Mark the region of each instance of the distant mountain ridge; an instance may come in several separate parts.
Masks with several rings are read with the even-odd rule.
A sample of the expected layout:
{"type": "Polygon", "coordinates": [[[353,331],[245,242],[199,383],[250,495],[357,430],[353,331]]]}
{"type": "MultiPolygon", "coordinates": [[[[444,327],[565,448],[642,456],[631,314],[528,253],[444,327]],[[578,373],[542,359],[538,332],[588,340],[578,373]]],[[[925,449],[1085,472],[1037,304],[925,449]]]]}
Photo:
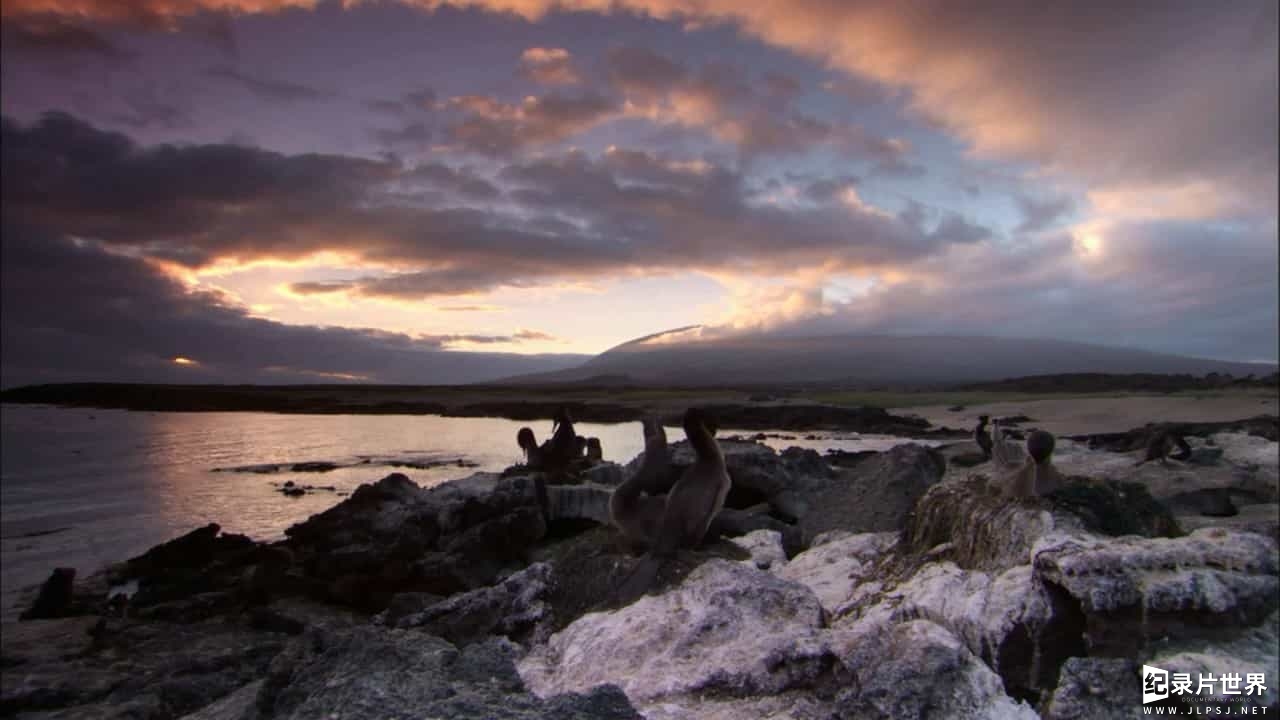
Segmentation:
{"type": "Polygon", "coordinates": [[[682,341],[675,336],[697,329],[697,325],[650,335],[616,346],[574,369],[509,378],[506,382],[517,384],[569,382],[578,383],[606,376],[613,383],[627,382],[639,385],[686,386],[811,383],[888,384],[944,384],[986,382],[1018,377],[1072,373],[1128,373],[1264,375],[1275,371],[1275,364],[1232,362],[1057,340],[963,336],[840,335],[813,337],[754,335],[682,341]]]}

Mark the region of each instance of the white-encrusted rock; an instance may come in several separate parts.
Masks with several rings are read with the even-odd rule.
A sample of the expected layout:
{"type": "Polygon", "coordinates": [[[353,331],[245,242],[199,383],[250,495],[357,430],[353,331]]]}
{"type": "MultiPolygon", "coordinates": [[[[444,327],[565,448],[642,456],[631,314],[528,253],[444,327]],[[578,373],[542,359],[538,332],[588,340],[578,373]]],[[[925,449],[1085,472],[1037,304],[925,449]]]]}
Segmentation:
{"type": "Polygon", "coordinates": [[[634,703],[645,704],[709,691],[724,696],[771,695],[812,683],[831,668],[831,656],[822,628],[824,614],[817,598],[805,587],[739,563],[716,559],[702,564],[679,586],[659,596],[647,596],[618,611],[585,615],[535,648],[519,663],[519,672],[529,688],[539,696],[582,691],[607,683],[619,684],[634,703]]]}
{"type": "MultiPolygon", "coordinates": [[[[1201,674],[1220,678],[1225,674],[1233,674],[1246,679],[1248,674],[1264,674],[1265,691],[1253,694],[1224,694],[1221,683],[1213,685],[1213,692],[1205,691],[1199,696],[1223,702],[1232,707],[1252,706],[1269,708],[1267,715],[1273,715],[1280,706],[1280,643],[1280,612],[1271,614],[1265,622],[1247,630],[1231,640],[1223,642],[1205,639],[1185,641],[1163,649],[1144,662],[1172,673],[1188,673],[1197,683],[1201,674]]],[[[1243,691],[1245,687],[1243,683],[1234,688],[1243,691]]]]}
{"type": "Polygon", "coordinates": [[[741,562],[761,570],[777,570],[787,565],[787,560],[781,535],[778,531],[762,529],[753,531],[742,536],[730,539],[731,542],[750,553],[750,558],[741,562]]]}
{"type": "Polygon", "coordinates": [[[1008,696],[999,677],[951,633],[937,624],[924,619],[893,625],[871,642],[864,636],[847,647],[841,657],[853,678],[838,695],[836,703],[840,717],[892,720],[919,720],[939,718],[950,720],[1034,720],[1038,717],[1031,707],[1008,696]]]}
{"type": "Polygon", "coordinates": [[[897,541],[897,533],[871,533],[853,534],[839,530],[837,534],[825,535],[823,543],[798,555],[776,572],[780,577],[803,584],[813,590],[828,613],[837,614],[856,597],[858,590],[864,583],[872,579],[878,566],[889,554],[897,541]]]}

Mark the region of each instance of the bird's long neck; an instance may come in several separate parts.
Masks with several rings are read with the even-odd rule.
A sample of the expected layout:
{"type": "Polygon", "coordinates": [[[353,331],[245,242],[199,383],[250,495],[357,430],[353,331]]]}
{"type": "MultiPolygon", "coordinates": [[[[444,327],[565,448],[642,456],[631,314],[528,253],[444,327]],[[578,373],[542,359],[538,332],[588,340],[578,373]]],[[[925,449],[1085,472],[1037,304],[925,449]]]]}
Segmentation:
{"type": "Polygon", "coordinates": [[[699,462],[712,463],[720,465],[724,464],[723,454],[714,437],[701,421],[685,422],[684,429],[687,437],[695,451],[699,462]]]}
{"type": "Polygon", "coordinates": [[[626,479],[614,491],[621,501],[629,502],[639,497],[642,492],[650,488],[668,466],[667,448],[665,435],[660,434],[656,437],[646,437],[646,447],[641,466],[634,475],[626,479]]]}

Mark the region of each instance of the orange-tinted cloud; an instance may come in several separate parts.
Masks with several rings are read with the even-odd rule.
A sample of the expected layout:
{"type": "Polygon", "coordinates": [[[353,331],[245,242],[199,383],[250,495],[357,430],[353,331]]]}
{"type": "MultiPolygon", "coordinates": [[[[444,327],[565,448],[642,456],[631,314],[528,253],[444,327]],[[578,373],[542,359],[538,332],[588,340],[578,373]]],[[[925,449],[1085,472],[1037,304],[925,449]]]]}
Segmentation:
{"type": "Polygon", "coordinates": [[[855,159],[872,161],[874,172],[901,172],[911,167],[905,160],[911,149],[902,139],[884,138],[855,124],[826,121],[798,109],[793,102],[802,88],[794,79],[774,74],[752,79],[735,66],[712,62],[695,69],[647,48],[624,46],[612,48],[606,55],[605,70],[610,85],[624,98],[626,114],[655,122],[702,129],[746,155],[803,153],[823,146],[855,159]]]}
{"type": "Polygon", "coordinates": [[[617,115],[619,108],[615,100],[595,92],[567,95],[555,92],[540,96],[528,96],[518,103],[506,103],[489,96],[460,96],[448,100],[447,108],[462,113],[460,118],[446,125],[447,139],[462,149],[489,155],[506,156],[522,148],[561,141],[610,120],[617,115]]]}
{"type": "Polygon", "coordinates": [[[316,7],[316,0],[6,0],[0,7],[2,17],[19,17],[41,15],[54,15],[87,19],[139,22],[150,24],[165,25],[200,12],[226,12],[238,14],[273,12],[294,8],[310,9],[316,7]]]}
{"type": "MultiPolygon", "coordinates": [[[[908,88],[915,109],[958,134],[978,153],[1028,160],[1120,192],[1142,187],[1168,191],[1196,182],[1209,185],[1212,204],[1264,215],[1276,213],[1276,147],[1277,4],[1272,0],[1223,4],[1197,2],[1110,4],[992,2],[978,5],[937,0],[801,0],[768,3],[710,0],[689,4],[670,0],[423,0],[412,4],[430,8],[448,4],[516,13],[535,21],[553,9],[596,11],[627,10],[661,19],[732,22],[751,35],[885,85],[908,88]]],[[[707,110],[695,96],[673,103],[688,118],[707,110]]],[[[743,132],[726,125],[721,133],[743,132]]]]}
{"type": "Polygon", "coordinates": [[[575,67],[570,53],[562,48],[551,48],[533,47],[525,50],[521,55],[519,69],[524,76],[540,84],[549,85],[572,85],[581,82],[581,76],[575,67]]]}

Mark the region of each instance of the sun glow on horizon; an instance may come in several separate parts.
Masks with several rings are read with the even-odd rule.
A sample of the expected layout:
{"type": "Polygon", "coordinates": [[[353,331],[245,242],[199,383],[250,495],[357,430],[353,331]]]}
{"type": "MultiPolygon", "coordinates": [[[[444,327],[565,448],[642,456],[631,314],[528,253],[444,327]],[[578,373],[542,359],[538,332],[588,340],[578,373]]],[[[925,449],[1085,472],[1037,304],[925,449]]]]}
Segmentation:
{"type": "Polygon", "coordinates": [[[195,366],[200,364],[196,361],[185,357],[177,356],[172,359],[173,363],[183,366],[195,366]]]}

